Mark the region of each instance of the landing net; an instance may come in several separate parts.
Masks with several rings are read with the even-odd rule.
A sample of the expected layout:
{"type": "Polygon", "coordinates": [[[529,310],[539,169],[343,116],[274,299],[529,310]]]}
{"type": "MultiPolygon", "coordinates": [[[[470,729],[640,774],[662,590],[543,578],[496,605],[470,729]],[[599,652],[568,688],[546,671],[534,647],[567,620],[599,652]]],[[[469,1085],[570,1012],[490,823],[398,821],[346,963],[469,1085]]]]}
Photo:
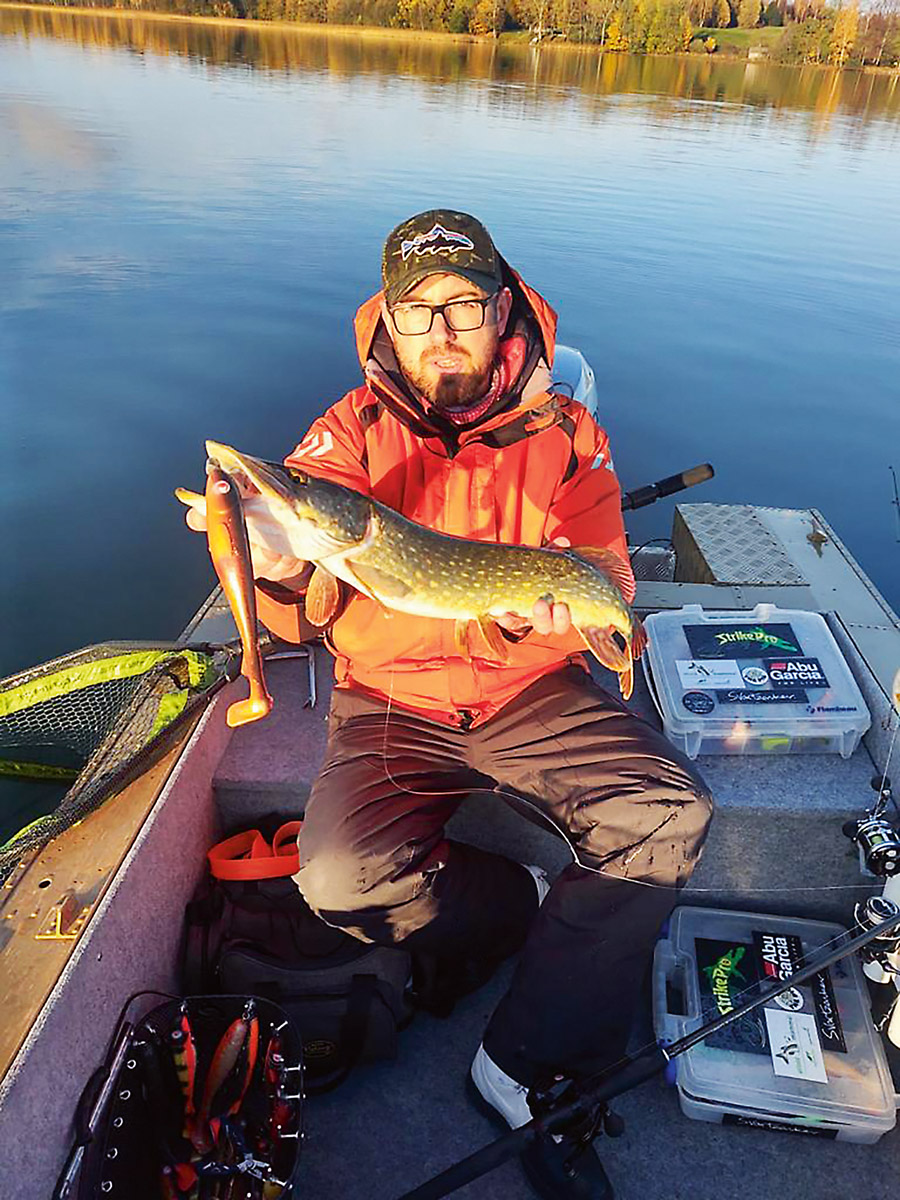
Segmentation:
{"type": "Polygon", "coordinates": [[[91,646],[0,680],[0,776],[47,781],[72,781],[57,809],[27,825],[0,847],[0,882],[8,876],[24,855],[42,845],[93,811],[110,795],[146,769],[190,715],[205,704],[225,677],[232,659],[223,647],[186,647],[165,643],[110,642],[91,646]]]}

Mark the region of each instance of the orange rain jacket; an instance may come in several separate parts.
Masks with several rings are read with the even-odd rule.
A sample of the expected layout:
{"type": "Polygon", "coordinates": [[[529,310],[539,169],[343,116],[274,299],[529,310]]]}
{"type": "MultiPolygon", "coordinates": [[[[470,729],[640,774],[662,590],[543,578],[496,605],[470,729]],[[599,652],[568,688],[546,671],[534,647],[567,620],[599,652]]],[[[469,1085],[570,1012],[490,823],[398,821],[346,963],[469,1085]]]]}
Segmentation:
{"type": "MultiPolygon", "coordinates": [[[[505,279],[515,298],[508,328],[530,329],[531,354],[521,373],[517,402],[471,427],[455,428],[423,407],[399,373],[380,314],[381,292],[360,307],[355,322],[358,353],[366,374],[366,384],[351,391],[316,420],[285,463],[368,494],[411,519],[439,531],[483,541],[541,546],[562,535],[577,546],[607,546],[628,562],[619,486],[611,461],[607,436],[580,402],[547,390],[555,343],[556,313],[504,263],[505,279]]],[[[364,595],[348,589],[349,599],[329,631],[328,642],[336,657],[336,686],[357,688],[447,723],[468,727],[486,720],[536,679],[578,656],[584,645],[578,634],[540,636],[533,631],[509,646],[509,662],[459,656],[454,640],[454,622],[387,612],[364,595]]],[[[291,641],[305,640],[311,629],[302,616],[301,598],[265,581],[257,593],[259,617],[274,634],[291,641]]]]}

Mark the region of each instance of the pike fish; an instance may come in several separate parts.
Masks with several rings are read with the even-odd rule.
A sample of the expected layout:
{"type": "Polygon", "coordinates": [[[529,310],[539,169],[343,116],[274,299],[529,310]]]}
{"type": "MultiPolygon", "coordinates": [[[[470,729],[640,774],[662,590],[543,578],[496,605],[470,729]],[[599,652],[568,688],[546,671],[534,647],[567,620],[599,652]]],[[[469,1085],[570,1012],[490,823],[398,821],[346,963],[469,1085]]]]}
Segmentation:
{"type": "Polygon", "coordinates": [[[574,627],[600,663],[619,674],[621,695],[628,700],[633,688],[633,662],[647,645],[643,626],[622,595],[632,581],[627,566],[610,550],[593,548],[558,550],[476,541],[436,532],[408,519],[379,502],[349,488],[290,467],[258,459],[221,444],[207,440],[208,468],[249,482],[260,494],[253,497],[254,519],[261,516],[268,529],[277,530],[283,552],[315,565],[306,596],[306,615],[313,624],[325,625],[337,609],[341,579],[386,609],[455,622],[455,642],[461,655],[471,658],[470,623],[475,623],[492,657],[502,662],[508,658],[508,645],[495,619],[511,611],[528,617],[536,599],[567,604],[574,627]]]}

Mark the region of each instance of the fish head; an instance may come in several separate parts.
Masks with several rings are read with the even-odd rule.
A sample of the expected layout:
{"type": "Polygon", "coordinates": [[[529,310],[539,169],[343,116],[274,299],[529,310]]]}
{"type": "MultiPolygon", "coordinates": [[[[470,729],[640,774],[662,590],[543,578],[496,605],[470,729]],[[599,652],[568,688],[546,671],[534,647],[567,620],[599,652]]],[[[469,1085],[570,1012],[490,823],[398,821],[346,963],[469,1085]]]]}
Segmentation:
{"type": "Polygon", "coordinates": [[[207,440],[206,445],[208,459],[207,469],[218,468],[237,481],[251,497],[245,501],[248,516],[261,525],[268,541],[304,561],[321,562],[337,554],[345,553],[365,540],[369,528],[370,506],[367,497],[346,487],[282,464],[257,458],[220,443],[207,440]]]}

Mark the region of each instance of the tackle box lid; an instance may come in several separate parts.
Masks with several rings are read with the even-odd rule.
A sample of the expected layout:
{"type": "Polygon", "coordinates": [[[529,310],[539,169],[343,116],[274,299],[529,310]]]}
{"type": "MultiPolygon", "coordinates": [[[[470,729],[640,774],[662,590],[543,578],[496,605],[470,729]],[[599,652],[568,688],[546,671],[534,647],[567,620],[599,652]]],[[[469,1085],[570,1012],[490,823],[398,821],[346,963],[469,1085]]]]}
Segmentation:
{"type": "MultiPolygon", "coordinates": [[[[695,1099],[747,1111],[874,1128],[892,1129],[896,1120],[896,1098],[885,1052],[873,1023],[868,993],[857,956],[848,956],[803,986],[794,988],[676,1058],[678,1088],[695,1099]]],[[[795,918],[684,906],[674,909],[666,936],[657,943],[654,959],[653,994],[655,1032],[662,1041],[670,1043],[741,1003],[759,988],[796,971],[801,956],[809,956],[848,933],[841,925],[795,918]]]]}
{"type": "Polygon", "coordinates": [[[797,737],[821,738],[830,734],[851,732],[861,736],[872,720],[862,694],[825,620],[821,614],[761,604],[750,610],[705,610],[698,604],[647,616],[649,668],[667,732],[676,736],[699,732],[710,738],[734,738],[738,744],[742,735],[775,731],[797,737]]]}

